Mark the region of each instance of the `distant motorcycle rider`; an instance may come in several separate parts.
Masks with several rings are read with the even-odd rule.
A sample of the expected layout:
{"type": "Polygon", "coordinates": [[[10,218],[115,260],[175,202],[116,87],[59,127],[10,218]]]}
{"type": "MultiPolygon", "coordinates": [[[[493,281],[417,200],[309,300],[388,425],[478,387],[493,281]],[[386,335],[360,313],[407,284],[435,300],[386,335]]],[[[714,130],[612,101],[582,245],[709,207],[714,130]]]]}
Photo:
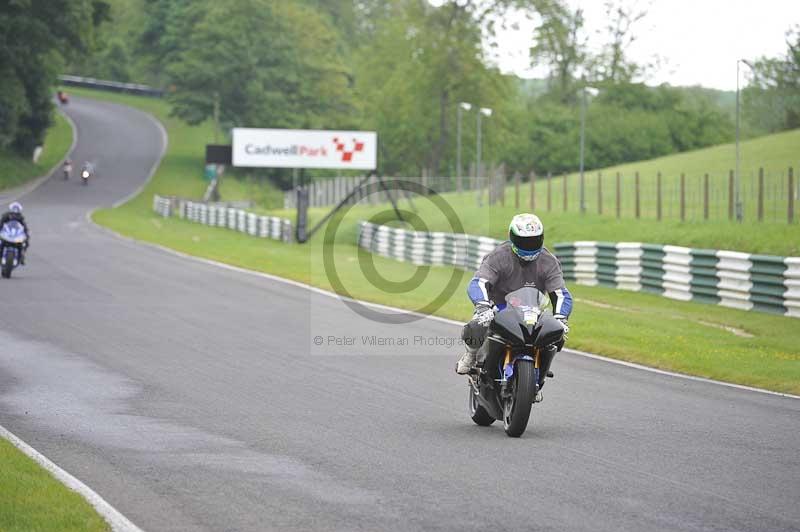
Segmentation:
{"type": "MultiPolygon", "coordinates": [[[[554,317],[560,321],[568,333],[569,329],[567,320],[572,310],[573,299],[565,285],[560,262],[544,246],[544,228],[539,218],[533,214],[525,213],[514,216],[509,226],[508,240],[498,246],[486,256],[468,286],[468,295],[475,306],[472,320],[465,325],[462,335],[467,350],[456,365],[456,373],[468,374],[475,365],[479,350],[487,350],[500,345],[495,342],[484,341],[490,323],[494,317],[496,309],[505,308],[505,295],[526,286],[535,287],[540,292],[549,296],[554,317]]],[[[542,357],[541,387],[557,350],[553,349],[542,357]]],[[[486,353],[482,351],[481,359],[485,358],[486,353]]]]}
{"type": "Polygon", "coordinates": [[[63,171],[64,179],[67,180],[71,177],[72,169],[72,162],[70,159],[66,159],[63,164],[63,171]]]}
{"type": "Polygon", "coordinates": [[[24,218],[22,211],[22,205],[17,201],[10,203],[8,211],[4,213],[0,219],[0,229],[7,223],[11,221],[16,221],[20,223],[25,230],[26,240],[22,245],[20,251],[20,263],[25,264],[25,252],[29,246],[30,240],[30,232],[24,218]]]}

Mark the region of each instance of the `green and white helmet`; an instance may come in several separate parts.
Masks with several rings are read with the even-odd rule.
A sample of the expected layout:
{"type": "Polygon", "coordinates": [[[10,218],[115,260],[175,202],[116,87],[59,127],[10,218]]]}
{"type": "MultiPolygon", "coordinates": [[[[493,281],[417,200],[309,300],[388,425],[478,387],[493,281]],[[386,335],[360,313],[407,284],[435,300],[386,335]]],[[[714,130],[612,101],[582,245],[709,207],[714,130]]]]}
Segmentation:
{"type": "Polygon", "coordinates": [[[509,239],[511,242],[513,251],[523,260],[532,261],[536,259],[543,248],[544,236],[544,230],[542,222],[536,215],[528,213],[524,213],[514,216],[509,226],[509,239]]]}

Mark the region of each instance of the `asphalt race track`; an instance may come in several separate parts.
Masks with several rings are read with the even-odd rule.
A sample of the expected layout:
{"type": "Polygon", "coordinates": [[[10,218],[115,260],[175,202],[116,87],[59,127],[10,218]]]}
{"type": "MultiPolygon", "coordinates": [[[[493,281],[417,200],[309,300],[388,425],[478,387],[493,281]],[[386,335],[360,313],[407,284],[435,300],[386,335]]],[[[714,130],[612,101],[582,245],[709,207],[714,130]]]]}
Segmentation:
{"type": "Polygon", "coordinates": [[[545,402],[534,407],[532,424],[521,440],[506,437],[499,422],[487,429],[474,426],[466,415],[466,383],[452,372],[459,349],[413,345],[456,338],[459,328],[432,319],[394,327],[365,320],[338,300],[296,286],[191,260],[115,237],[87,222],[86,212],[124,197],[141,186],[161,150],[160,131],[146,115],[124,107],[74,97],[66,110],[78,125],[79,139],[73,158],[76,168],[87,158],[95,162],[98,176],[87,188],[56,176],[22,199],[33,235],[28,264],[0,283],[0,423],[84,482],[144,530],[398,530],[777,531],[800,530],[800,401],[666,376],[564,353],[553,364],[558,376],[545,387],[545,402]],[[409,340],[409,346],[364,346],[360,335],[409,340]],[[356,338],[353,346],[328,346],[328,336],[356,338]]]}

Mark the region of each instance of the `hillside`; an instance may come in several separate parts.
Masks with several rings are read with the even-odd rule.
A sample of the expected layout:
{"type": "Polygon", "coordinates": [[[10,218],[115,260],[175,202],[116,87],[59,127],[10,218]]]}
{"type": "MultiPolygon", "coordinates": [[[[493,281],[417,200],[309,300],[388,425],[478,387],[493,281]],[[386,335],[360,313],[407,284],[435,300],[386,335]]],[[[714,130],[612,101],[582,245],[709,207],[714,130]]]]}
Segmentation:
{"type": "Polygon", "coordinates": [[[20,185],[33,178],[43,175],[54,165],[63,158],[69,148],[72,141],[72,133],[69,123],[60,113],[55,113],[55,121],[53,126],[49,129],[46,137],[43,151],[38,162],[34,164],[31,160],[7,151],[0,151],[0,190],[6,189],[20,185]]]}

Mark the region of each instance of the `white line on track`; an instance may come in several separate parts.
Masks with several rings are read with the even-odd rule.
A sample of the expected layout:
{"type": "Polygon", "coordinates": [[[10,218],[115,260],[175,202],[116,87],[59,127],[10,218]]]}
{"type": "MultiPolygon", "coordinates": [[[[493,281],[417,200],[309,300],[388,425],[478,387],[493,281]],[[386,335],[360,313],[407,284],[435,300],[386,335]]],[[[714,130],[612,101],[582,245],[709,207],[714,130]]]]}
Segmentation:
{"type": "MultiPolygon", "coordinates": [[[[134,239],[97,224],[91,218],[91,211],[86,216],[88,222],[103,231],[118,238],[149,247],[186,259],[240,273],[256,276],[302,288],[318,294],[333,298],[357,303],[379,309],[396,312],[409,313],[424,319],[429,319],[461,327],[465,323],[433,315],[429,315],[376,303],[358,300],[341,295],[297,281],[262,272],[247,269],[181,252],[161,245],[134,239]]],[[[650,367],[630,362],[614,359],[591,353],[569,349],[564,349],[565,353],[671,377],[718,385],[746,391],[794,399],[800,399],[798,395],[780,392],[679,373],[650,367]]]]}
{"type": "Polygon", "coordinates": [[[4,438],[45,469],[68,488],[78,493],[92,505],[95,509],[108,523],[115,532],[143,532],[139,528],[90,488],[37,451],[5,428],[0,425],[0,437],[4,438]]]}
{"type": "Polygon", "coordinates": [[[152,165],[144,182],[135,190],[123,198],[113,203],[111,208],[116,208],[128,202],[142,192],[145,187],[149,184],[158,168],[164,155],[165,155],[168,145],[168,136],[164,127],[163,124],[152,115],[143,111],[140,111],[148,117],[156,126],[159,130],[161,136],[162,146],[158,157],[152,165]]]}
{"type": "MultiPolygon", "coordinates": [[[[354,299],[297,281],[262,272],[247,269],[216,261],[195,256],[160,245],[142,241],[129,237],[95,223],[92,219],[93,210],[86,213],[86,219],[90,224],[103,231],[118,238],[157,249],[170,254],[198,262],[249,275],[253,275],[287,284],[308,290],[328,297],[355,302],[376,308],[396,312],[410,313],[425,319],[429,319],[461,327],[464,323],[433,315],[427,315],[407,310],[380,304],[354,299]]],[[[630,362],[614,359],[591,353],[569,349],[565,349],[564,352],[583,357],[640,370],[667,376],[722,386],[746,391],[800,400],[800,396],[791,394],[731,383],[654,368],[630,362]]],[[[147,179],[138,189],[121,200],[113,204],[114,209],[128,201],[141,192],[152,179],[167,149],[168,136],[161,122],[149,113],[141,111],[153,121],[159,129],[162,139],[162,148],[158,158],[150,169],[147,179]]]]}

